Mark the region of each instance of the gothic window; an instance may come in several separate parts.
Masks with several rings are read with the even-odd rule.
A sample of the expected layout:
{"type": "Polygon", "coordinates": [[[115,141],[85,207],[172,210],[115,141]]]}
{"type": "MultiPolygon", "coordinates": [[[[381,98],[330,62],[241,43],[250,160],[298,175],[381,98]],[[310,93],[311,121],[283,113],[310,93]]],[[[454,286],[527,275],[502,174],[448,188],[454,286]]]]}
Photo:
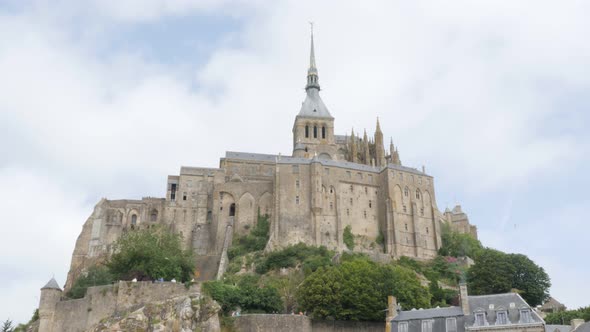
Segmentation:
{"type": "Polygon", "coordinates": [[[298,196],[297,195],[295,200],[296,204],[299,204],[300,202],[300,197],[298,196]]]}
{"type": "Polygon", "coordinates": [[[137,224],[137,215],[135,214],[134,213],[131,217],[131,225],[134,226],[137,224]]]}
{"type": "Polygon", "coordinates": [[[152,213],[150,215],[150,221],[154,222],[157,221],[157,215],[158,215],[157,211],[152,211],[152,213]]]}
{"type": "Polygon", "coordinates": [[[333,191],[333,189],[331,186],[330,188],[330,192],[332,195],[333,191]]]}
{"type": "Polygon", "coordinates": [[[420,192],[418,189],[416,192],[416,199],[420,199],[420,192]]]}
{"type": "Polygon", "coordinates": [[[370,199],[369,204],[369,208],[372,208],[372,202],[370,199]]]}
{"type": "Polygon", "coordinates": [[[171,183],[171,193],[170,198],[173,202],[175,199],[177,187],[177,184],[173,183],[172,185],[171,183]]]}
{"type": "Polygon", "coordinates": [[[314,126],[313,131],[314,138],[317,138],[318,136],[318,130],[317,126],[314,126]]]}
{"type": "Polygon", "coordinates": [[[404,189],[404,196],[408,197],[409,195],[409,190],[406,186],[404,189]]]}
{"type": "Polygon", "coordinates": [[[326,137],[326,129],[324,125],[322,128],[322,139],[325,139],[326,137]]]}
{"type": "Polygon", "coordinates": [[[306,125],[305,128],[305,137],[308,138],[309,138],[309,125],[306,125]]]}
{"type": "Polygon", "coordinates": [[[229,216],[235,216],[236,208],[235,202],[230,205],[229,216]]]}

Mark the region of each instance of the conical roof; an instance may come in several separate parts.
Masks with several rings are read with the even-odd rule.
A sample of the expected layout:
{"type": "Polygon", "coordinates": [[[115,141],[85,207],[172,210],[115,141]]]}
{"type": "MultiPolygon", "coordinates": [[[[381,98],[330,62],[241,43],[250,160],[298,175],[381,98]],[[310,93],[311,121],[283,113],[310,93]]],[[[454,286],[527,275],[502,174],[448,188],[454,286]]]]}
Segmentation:
{"type": "Polygon", "coordinates": [[[54,279],[56,278],[51,278],[51,280],[42,288],[40,289],[56,289],[61,291],[61,289],[56,280],[54,279]]]}

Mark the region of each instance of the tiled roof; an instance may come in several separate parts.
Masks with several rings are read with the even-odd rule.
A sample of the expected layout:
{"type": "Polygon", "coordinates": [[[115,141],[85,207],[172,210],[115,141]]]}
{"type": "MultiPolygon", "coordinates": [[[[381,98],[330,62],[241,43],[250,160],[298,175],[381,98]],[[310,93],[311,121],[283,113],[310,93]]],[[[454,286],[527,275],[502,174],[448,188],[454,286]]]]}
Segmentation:
{"type": "Polygon", "coordinates": [[[432,318],[443,317],[454,317],[463,315],[461,307],[446,307],[444,308],[422,309],[417,310],[415,309],[407,311],[401,311],[392,321],[402,321],[411,320],[432,318]]]}

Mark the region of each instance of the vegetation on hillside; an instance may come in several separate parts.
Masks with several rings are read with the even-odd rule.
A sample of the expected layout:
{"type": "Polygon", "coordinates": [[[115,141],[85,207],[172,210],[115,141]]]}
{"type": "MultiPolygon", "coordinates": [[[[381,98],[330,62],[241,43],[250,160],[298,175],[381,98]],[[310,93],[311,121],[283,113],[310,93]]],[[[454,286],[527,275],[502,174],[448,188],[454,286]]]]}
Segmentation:
{"type": "Polygon", "coordinates": [[[547,324],[564,325],[569,325],[572,319],[582,319],[586,321],[590,321],[590,306],[583,307],[573,310],[566,310],[548,314],[544,319],[547,324]]]}

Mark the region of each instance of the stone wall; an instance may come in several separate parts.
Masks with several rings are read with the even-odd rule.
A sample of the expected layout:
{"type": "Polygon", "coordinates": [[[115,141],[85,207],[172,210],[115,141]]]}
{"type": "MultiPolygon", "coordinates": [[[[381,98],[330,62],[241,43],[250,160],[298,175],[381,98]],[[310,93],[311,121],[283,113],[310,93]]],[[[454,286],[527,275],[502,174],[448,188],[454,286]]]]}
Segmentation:
{"type": "Polygon", "coordinates": [[[303,332],[381,332],[385,329],[385,322],[370,322],[313,320],[307,316],[280,314],[249,314],[233,318],[233,326],[236,331],[243,332],[290,332],[294,331],[303,332]]]}
{"type": "Polygon", "coordinates": [[[81,299],[57,301],[53,317],[52,331],[76,332],[85,330],[117,312],[121,312],[142,306],[148,303],[159,302],[182,295],[193,294],[200,294],[200,285],[196,284],[187,289],[184,284],[167,282],[162,283],[140,282],[135,283],[121,281],[117,284],[113,285],[92,287],[88,288],[86,296],[81,299]]]}

